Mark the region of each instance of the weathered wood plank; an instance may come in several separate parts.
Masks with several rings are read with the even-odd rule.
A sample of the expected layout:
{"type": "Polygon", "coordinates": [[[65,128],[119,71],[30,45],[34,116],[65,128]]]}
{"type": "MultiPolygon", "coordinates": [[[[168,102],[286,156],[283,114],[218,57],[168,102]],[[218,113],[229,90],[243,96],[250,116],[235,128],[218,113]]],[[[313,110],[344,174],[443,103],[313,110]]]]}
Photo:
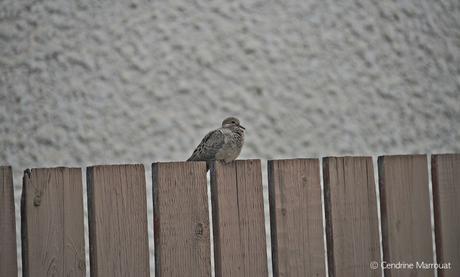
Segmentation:
{"type": "Polygon", "coordinates": [[[152,164],[154,212],[155,261],[155,268],[156,276],[211,276],[210,239],[209,215],[207,191],[206,162],[172,162],[170,163],[156,163],[152,164]]]}
{"type": "Polygon", "coordinates": [[[273,272],[274,276],[325,276],[325,257],[323,235],[323,223],[320,178],[319,159],[296,159],[294,160],[268,160],[268,177],[270,212],[271,230],[273,272]]]}
{"type": "Polygon", "coordinates": [[[40,169],[25,170],[23,181],[23,190],[21,208],[22,220],[23,276],[85,276],[85,257],[84,240],[82,178],[80,168],[44,168],[40,169]]]}
{"type": "Polygon", "coordinates": [[[90,260],[91,276],[115,276],[149,276],[149,257],[147,225],[146,187],[144,165],[112,165],[110,166],[95,166],[87,168],[89,226],[90,260]]]}
{"type": "Polygon", "coordinates": [[[370,265],[371,261],[381,263],[376,194],[372,161],[372,157],[328,157],[323,160],[323,166],[326,224],[326,239],[328,247],[328,260],[329,276],[380,276],[380,269],[371,269],[370,265]]]}
{"type": "Polygon", "coordinates": [[[435,227],[436,248],[437,260],[438,263],[450,263],[450,269],[438,269],[438,277],[455,277],[460,276],[460,154],[445,154],[441,155],[432,155],[432,175],[435,227]]]}
{"type": "Polygon", "coordinates": [[[378,158],[382,222],[383,260],[387,263],[405,263],[414,265],[414,269],[385,269],[385,276],[434,276],[434,270],[418,268],[416,262],[433,263],[433,255],[431,225],[427,159],[426,155],[407,155],[403,156],[383,156],[378,158]]]}
{"type": "Polygon", "coordinates": [[[12,168],[9,166],[0,166],[0,240],[0,276],[17,276],[17,261],[16,238],[15,210],[14,201],[13,179],[12,174],[12,168]]]}
{"type": "Polygon", "coordinates": [[[260,160],[239,160],[226,164],[219,161],[211,163],[211,194],[213,221],[215,268],[217,276],[267,276],[267,254],[264,215],[262,181],[260,160]]]}

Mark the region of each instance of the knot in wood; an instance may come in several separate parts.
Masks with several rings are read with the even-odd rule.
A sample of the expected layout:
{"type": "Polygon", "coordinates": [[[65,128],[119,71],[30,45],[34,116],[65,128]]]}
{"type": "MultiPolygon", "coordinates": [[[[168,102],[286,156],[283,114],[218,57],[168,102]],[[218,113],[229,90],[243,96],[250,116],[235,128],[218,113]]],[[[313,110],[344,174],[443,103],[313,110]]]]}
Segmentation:
{"type": "Polygon", "coordinates": [[[40,194],[36,194],[34,197],[33,204],[34,202],[34,206],[40,206],[41,202],[41,196],[40,194]]]}
{"type": "Polygon", "coordinates": [[[281,214],[284,216],[286,216],[287,210],[284,208],[281,209],[281,214]]]}
{"type": "Polygon", "coordinates": [[[203,224],[201,223],[197,223],[195,227],[195,234],[196,236],[201,237],[203,235],[204,229],[203,224]]]}
{"type": "Polygon", "coordinates": [[[81,258],[80,257],[78,264],[78,268],[83,271],[85,270],[85,260],[81,258]]]}
{"type": "Polygon", "coordinates": [[[308,183],[308,178],[305,176],[303,176],[302,179],[302,183],[303,187],[306,187],[308,183]]]}

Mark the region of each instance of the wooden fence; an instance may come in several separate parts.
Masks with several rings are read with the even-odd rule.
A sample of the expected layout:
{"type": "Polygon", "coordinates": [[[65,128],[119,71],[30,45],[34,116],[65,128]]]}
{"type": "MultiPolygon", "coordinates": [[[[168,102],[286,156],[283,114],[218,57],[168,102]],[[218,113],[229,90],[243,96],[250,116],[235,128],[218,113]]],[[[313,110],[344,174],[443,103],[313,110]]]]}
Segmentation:
{"type": "MultiPolygon", "coordinates": [[[[268,160],[268,177],[273,276],[325,276],[327,271],[330,276],[381,276],[381,266],[400,262],[414,265],[413,269],[384,269],[385,276],[434,276],[436,270],[439,276],[460,277],[460,154],[444,154],[431,156],[432,198],[430,202],[428,160],[426,155],[386,156],[378,158],[378,186],[374,181],[374,169],[371,157],[329,157],[322,160],[324,198],[321,192],[320,159],[268,160]],[[422,269],[415,262],[435,263],[434,252],[438,263],[450,263],[450,269],[422,269]],[[432,242],[431,203],[434,210],[435,250],[432,242]],[[380,218],[378,202],[376,195],[380,196],[380,218]],[[381,225],[382,243],[378,234],[381,225]]],[[[155,270],[156,276],[211,276],[211,253],[209,209],[212,208],[212,216],[215,276],[268,276],[268,271],[261,164],[260,160],[239,160],[228,164],[216,162],[211,165],[211,207],[208,207],[206,164],[202,162],[153,163],[152,171],[154,218],[155,270]]],[[[82,172],[81,168],[40,168],[25,171],[21,204],[23,276],[85,276],[85,258],[82,172]]],[[[87,168],[90,270],[91,276],[149,276],[149,262],[146,184],[143,165],[108,165],[87,168]]],[[[0,167],[0,276],[17,276],[15,223],[12,172],[11,167],[0,167]]]]}

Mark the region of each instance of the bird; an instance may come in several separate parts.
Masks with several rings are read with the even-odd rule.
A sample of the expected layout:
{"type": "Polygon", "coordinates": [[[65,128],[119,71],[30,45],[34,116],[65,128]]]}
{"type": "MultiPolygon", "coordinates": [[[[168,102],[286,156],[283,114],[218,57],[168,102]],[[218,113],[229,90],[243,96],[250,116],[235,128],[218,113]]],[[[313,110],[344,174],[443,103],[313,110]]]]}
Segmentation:
{"type": "Polygon", "coordinates": [[[215,160],[223,160],[226,164],[236,159],[239,155],[242,149],[244,142],[244,136],[245,128],[241,125],[239,120],[235,117],[228,117],[223,120],[221,128],[208,132],[201,141],[187,161],[207,161],[207,170],[209,170],[210,161],[215,160]]]}

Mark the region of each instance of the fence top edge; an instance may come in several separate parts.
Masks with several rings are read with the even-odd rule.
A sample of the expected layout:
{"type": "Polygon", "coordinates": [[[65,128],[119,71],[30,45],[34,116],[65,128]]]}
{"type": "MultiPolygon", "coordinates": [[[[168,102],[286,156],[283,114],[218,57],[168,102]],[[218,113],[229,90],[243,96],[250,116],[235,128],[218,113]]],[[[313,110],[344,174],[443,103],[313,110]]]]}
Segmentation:
{"type": "MultiPolygon", "coordinates": [[[[261,161],[261,159],[237,159],[233,161],[231,162],[254,162],[261,161]]],[[[223,160],[214,160],[211,162],[223,162],[223,160]]]]}
{"type": "Polygon", "coordinates": [[[437,154],[433,154],[432,155],[431,154],[432,158],[436,158],[440,157],[438,158],[445,157],[451,157],[460,156],[460,153],[441,153],[437,154]]]}
{"type": "Polygon", "coordinates": [[[101,164],[88,166],[86,167],[88,170],[101,168],[106,167],[136,167],[138,166],[144,168],[144,164],[140,163],[128,163],[124,164],[101,164]]]}
{"type": "Polygon", "coordinates": [[[181,164],[196,163],[198,164],[203,163],[207,163],[204,161],[163,161],[159,161],[151,163],[152,166],[159,165],[170,165],[181,164]]]}
{"type": "MultiPolygon", "coordinates": [[[[153,162],[152,165],[165,164],[179,164],[196,163],[206,163],[206,161],[166,161],[168,162],[156,161],[158,162],[153,162]]],[[[253,162],[262,161],[259,159],[239,159],[232,161],[233,162],[253,162]]],[[[219,160],[211,160],[208,162],[222,162],[219,160]]]]}
{"type": "Polygon", "coordinates": [[[366,155],[345,155],[343,156],[327,156],[323,157],[323,160],[334,159],[338,158],[349,159],[372,159],[373,157],[374,156],[366,155]]]}
{"type": "Polygon", "coordinates": [[[34,171],[51,170],[61,170],[61,171],[69,169],[70,170],[82,170],[82,168],[80,167],[73,167],[59,166],[56,166],[52,167],[40,167],[26,168],[23,172],[25,173],[23,174],[34,171]]]}
{"type": "Polygon", "coordinates": [[[318,161],[321,159],[319,158],[285,158],[281,159],[268,159],[267,161],[268,163],[275,162],[281,162],[298,161],[318,161]]]}
{"type": "MultiPolygon", "coordinates": [[[[87,166],[61,166],[39,167],[33,167],[25,169],[24,171],[44,170],[49,169],[81,169],[85,168],[90,169],[102,167],[119,166],[144,166],[144,163],[121,163],[119,164],[99,164],[87,166]]],[[[432,153],[430,154],[398,154],[378,155],[377,156],[378,162],[386,158],[399,158],[422,157],[426,157],[431,156],[432,158],[443,157],[451,157],[460,156],[460,153],[432,153]]],[[[313,158],[293,158],[271,159],[267,159],[268,163],[275,161],[307,160],[324,160],[332,158],[372,158],[376,156],[376,155],[367,155],[363,156],[355,155],[345,155],[343,156],[328,156],[313,158]]],[[[186,163],[204,163],[204,161],[170,161],[166,162],[159,161],[151,163],[152,166],[156,164],[163,164],[186,163]]],[[[13,169],[12,165],[0,165],[0,169],[13,169]]],[[[261,161],[261,159],[239,159],[235,161],[261,161]]]]}
{"type": "Polygon", "coordinates": [[[378,157],[378,161],[379,161],[383,160],[387,158],[392,159],[396,159],[403,158],[401,159],[416,158],[421,158],[425,157],[426,158],[430,155],[426,154],[395,154],[393,155],[379,155],[378,157]]]}

